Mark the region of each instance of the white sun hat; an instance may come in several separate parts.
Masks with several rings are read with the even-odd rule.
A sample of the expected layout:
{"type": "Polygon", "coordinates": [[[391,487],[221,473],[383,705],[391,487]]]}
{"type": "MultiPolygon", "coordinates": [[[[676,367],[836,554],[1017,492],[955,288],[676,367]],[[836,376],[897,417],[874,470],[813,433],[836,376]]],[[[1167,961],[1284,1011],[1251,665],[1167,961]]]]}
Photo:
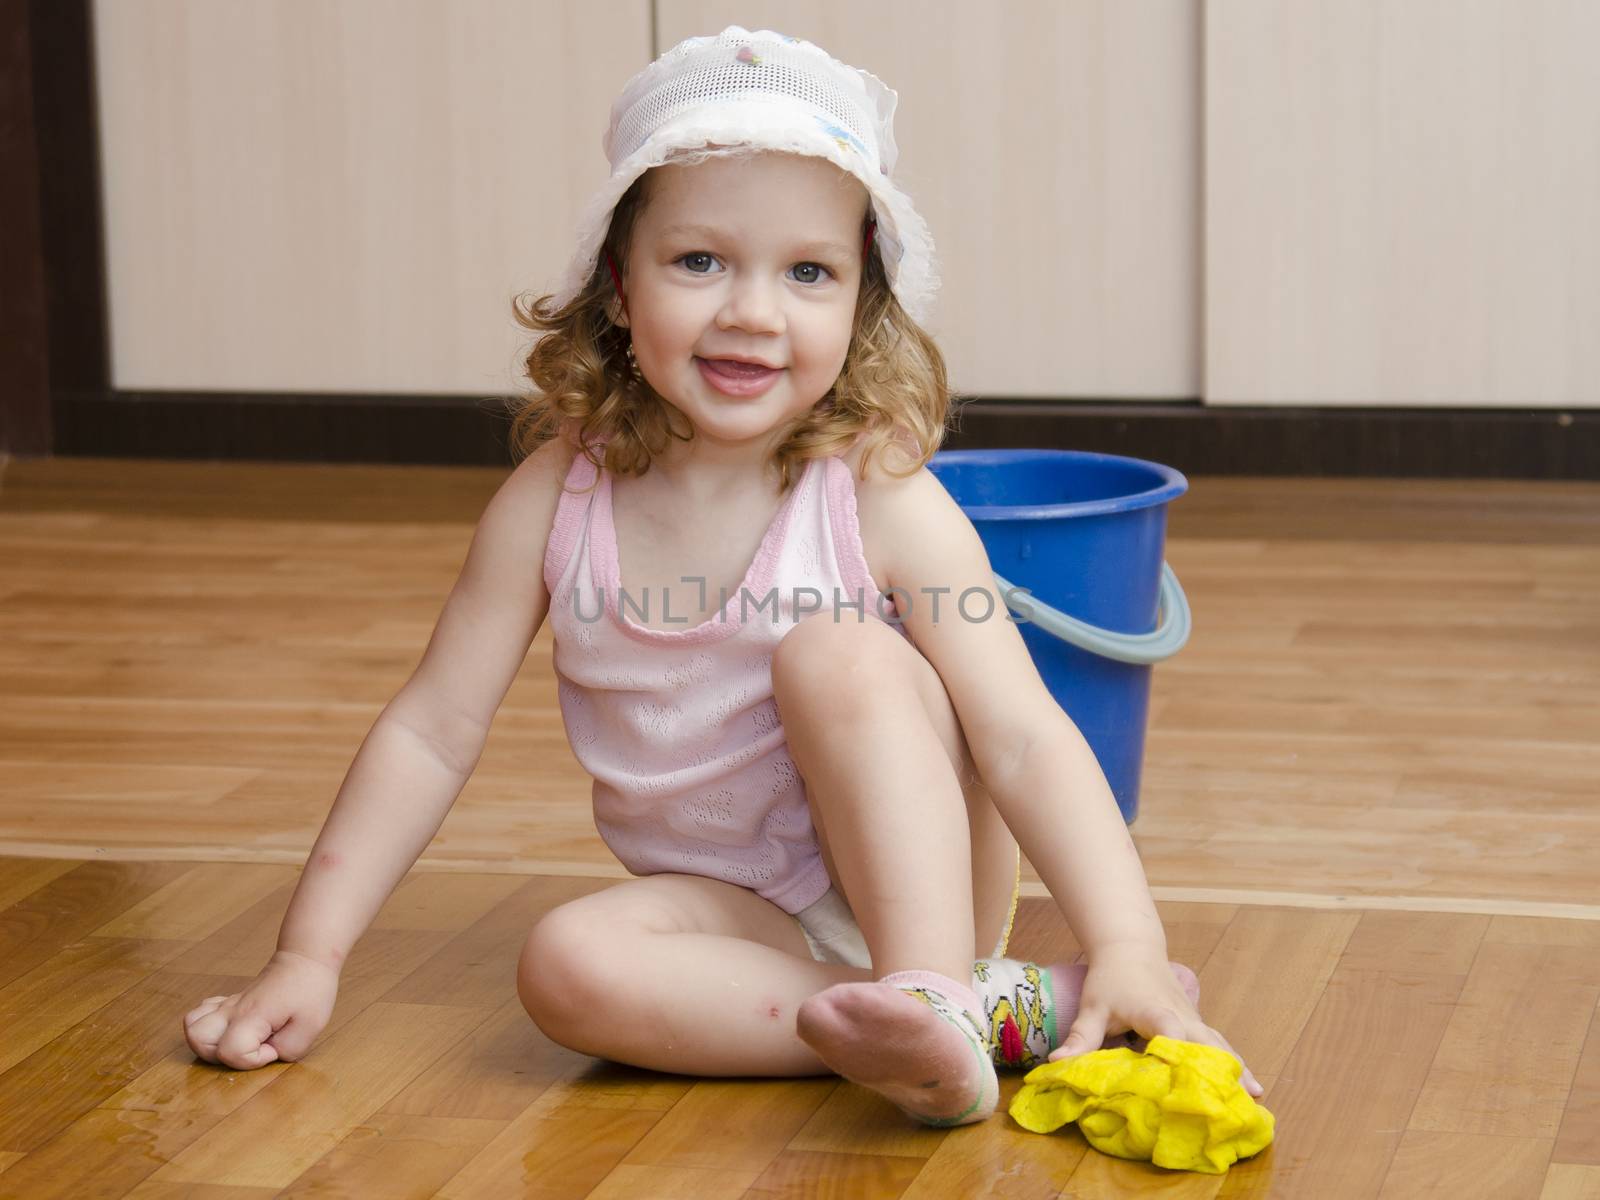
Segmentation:
{"type": "Polygon", "coordinates": [[[756,149],[787,151],[826,159],[859,179],[869,192],[877,227],[873,235],[895,296],[913,321],[926,321],[938,283],[931,235],[908,196],[890,180],[897,156],[892,124],[898,94],[872,73],[843,64],[812,43],[768,30],[752,32],[733,24],[717,35],[685,39],[632,78],[613,104],[602,146],[612,169],[610,177],[589,201],[578,227],[575,253],[555,299],[559,307],[573,301],[591,281],[616,203],[642,173],[663,163],[756,149]]]}

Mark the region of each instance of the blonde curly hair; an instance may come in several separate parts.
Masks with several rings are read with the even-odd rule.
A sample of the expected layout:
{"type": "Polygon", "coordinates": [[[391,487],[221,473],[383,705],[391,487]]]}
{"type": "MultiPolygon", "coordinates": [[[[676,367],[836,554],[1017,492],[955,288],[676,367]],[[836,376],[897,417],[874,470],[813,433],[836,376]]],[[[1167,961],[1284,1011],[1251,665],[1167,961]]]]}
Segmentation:
{"type": "MultiPolygon", "coordinates": [[[[595,270],[585,288],[567,305],[558,309],[549,293],[524,304],[526,293],[512,299],[513,315],[520,326],[540,336],[526,357],[526,374],[538,391],[515,399],[510,443],[519,460],[565,429],[595,466],[622,475],[643,475],[671,438],[692,441],[693,428],[681,432],[672,425],[684,418],[656,394],[628,356],[630,333],[613,321],[614,287],[604,256],[608,251],[624,274],[633,229],[648,200],[653,169],[640,176],[617,203],[595,270]],[[593,454],[598,439],[605,439],[603,462],[593,454]]],[[[875,453],[893,447],[909,464],[903,471],[885,470],[904,479],[924,467],[943,443],[952,403],[943,356],[931,336],[905,313],[891,289],[876,244],[864,264],[849,350],[837,380],[811,410],[796,420],[773,455],[786,491],[808,459],[844,454],[862,437],[861,479],[875,453]]],[[[701,151],[673,161],[698,162],[718,151],[701,151]]],[[[865,242],[870,207],[860,235],[865,242]]],[[[753,153],[742,147],[731,154],[753,153]]]]}

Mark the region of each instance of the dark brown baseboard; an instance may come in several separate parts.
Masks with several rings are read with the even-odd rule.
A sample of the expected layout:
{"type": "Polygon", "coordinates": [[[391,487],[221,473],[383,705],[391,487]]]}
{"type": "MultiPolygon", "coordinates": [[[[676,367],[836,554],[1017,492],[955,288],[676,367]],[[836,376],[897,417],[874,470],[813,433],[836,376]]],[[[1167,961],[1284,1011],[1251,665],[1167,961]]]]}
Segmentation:
{"type": "MultiPolygon", "coordinates": [[[[1600,479],[1600,411],[1329,408],[1213,408],[1194,402],[1159,403],[990,400],[963,400],[952,420],[946,449],[1025,447],[1089,450],[1152,459],[1190,474],[1559,479],[1600,479]]],[[[186,459],[511,465],[505,402],[491,397],[120,392],[56,396],[55,452],[62,455],[186,459]]]]}
{"type": "Polygon", "coordinates": [[[1215,407],[1192,402],[1170,404],[1014,401],[972,402],[957,417],[949,448],[1024,446],[1087,450],[1151,459],[1194,475],[1341,476],[1449,478],[1600,479],[1600,410],[1532,410],[1334,407],[1215,407]]]}

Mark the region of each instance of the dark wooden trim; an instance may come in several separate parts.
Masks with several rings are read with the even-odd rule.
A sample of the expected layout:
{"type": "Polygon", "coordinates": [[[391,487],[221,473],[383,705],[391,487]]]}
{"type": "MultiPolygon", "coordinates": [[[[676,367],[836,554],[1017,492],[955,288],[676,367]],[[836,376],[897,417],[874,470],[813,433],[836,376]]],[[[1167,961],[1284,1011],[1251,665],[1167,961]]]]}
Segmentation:
{"type": "Polygon", "coordinates": [[[0,53],[4,54],[0,95],[0,293],[0,448],[22,456],[47,455],[59,446],[59,423],[64,395],[107,395],[110,389],[107,302],[91,0],[0,0],[0,53]]]}
{"type": "Polygon", "coordinates": [[[34,0],[31,11],[35,73],[34,93],[39,144],[39,191],[43,250],[49,284],[49,336],[52,392],[106,391],[111,387],[108,307],[97,96],[91,0],[34,0]]]}
{"type": "Polygon", "coordinates": [[[1018,446],[1088,450],[1152,459],[1191,474],[1469,478],[1600,479],[1600,410],[1333,408],[1207,406],[1197,402],[1171,404],[980,401],[966,405],[956,416],[948,447],[992,448],[1018,446]]]}
{"type": "Polygon", "coordinates": [[[0,0],[0,452],[29,456],[47,454],[51,449],[46,282],[40,226],[38,153],[36,144],[31,35],[28,0],[0,0]]]}
{"type": "MultiPolygon", "coordinates": [[[[1193,474],[1569,479],[1600,479],[1600,410],[1209,408],[1196,403],[1009,401],[969,400],[958,407],[945,448],[1039,447],[1090,450],[1153,459],[1193,474]]],[[[124,392],[57,396],[59,452],[66,455],[298,461],[509,465],[509,419],[503,399],[441,396],[320,395],[124,392]]]]}
{"type": "Polygon", "coordinates": [[[430,395],[302,394],[126,392],[57,396],[58,453],[65,455],[145,458],[420,464],[512,464],[513,458],[508,446],[510,416],[504,399],[430,395]]]}

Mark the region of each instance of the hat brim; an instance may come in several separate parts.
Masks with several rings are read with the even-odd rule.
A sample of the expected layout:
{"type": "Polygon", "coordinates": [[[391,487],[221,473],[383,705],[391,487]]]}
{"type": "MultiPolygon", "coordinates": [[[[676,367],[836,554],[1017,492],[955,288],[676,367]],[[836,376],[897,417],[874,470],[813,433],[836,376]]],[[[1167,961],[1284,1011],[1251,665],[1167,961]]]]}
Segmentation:
{"type": "Polygon", "coordinates": [[[858,179],[867,190],[878,225],[874,238],[895,296],[909,317],[920,324],[927,321],[939,283],[930,231],[908,197],[886,177],[871,168],[860,151],[844,136],[787,122],[777,129],[758,113],[728,107],[720,113],[715,110],[688,112],[663,127],[614,171],[590,199],[579,222],[575,251],[555,299],[559,307],[573,301],[590,283],[617,202],[643,173],[671,161],[746,154],[765,150],[796,153],[825,159],[858,179]]]}

